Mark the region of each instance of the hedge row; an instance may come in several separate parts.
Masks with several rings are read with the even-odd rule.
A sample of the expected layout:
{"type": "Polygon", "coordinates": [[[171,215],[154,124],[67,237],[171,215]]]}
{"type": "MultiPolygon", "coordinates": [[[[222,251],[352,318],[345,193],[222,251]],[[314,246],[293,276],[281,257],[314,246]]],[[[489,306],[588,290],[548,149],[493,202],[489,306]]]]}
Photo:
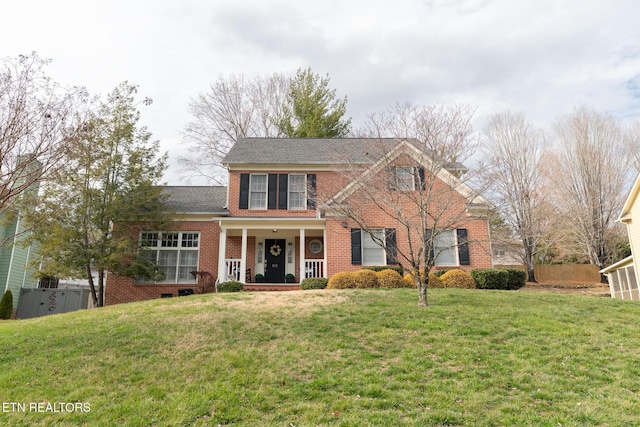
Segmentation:
{"type": "Polygon", "coordinates": [[[471,271],[471,273],[479,289],[517,290],[526,284],[526,271],[515,269],[476,269],[471,271]]]}
{"type": "Polygon", "coordinates": [[[333,275],[329,280],[327,286],[328,289],[371,288],[376,288],[380,287],[389,288],[397,288],[408,287],[406,283],[396,269],[392,268],[387,268],[376,272],[370,269],[364,269],[354,272],[340,272],[333,275]]]}

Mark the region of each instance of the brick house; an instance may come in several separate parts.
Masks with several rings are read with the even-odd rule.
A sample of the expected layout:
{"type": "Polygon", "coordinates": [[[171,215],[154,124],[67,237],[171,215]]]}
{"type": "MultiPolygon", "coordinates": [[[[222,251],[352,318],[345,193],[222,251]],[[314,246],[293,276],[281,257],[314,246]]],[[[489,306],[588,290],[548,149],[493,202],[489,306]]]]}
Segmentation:
{"type": "MultiPolygon", "coordinates": [[[[238,140],[222,162],[228,172],[228,187],[166,187],[169,208],[175,212],[175,225],[168,234],[141,230],[140,242],[150,249],[145,255],[156,262],[166,277],[162,283],[146,283],[110,274],[106,290],[106,304],[111,304],[177,295],[187,289],[197,289],[204,279],[216,281],[235,279],[254,289],[295,289],[305,277],[329,277],[338,271],[355,271],[366,265],[404,264],[395,254],[403,250],[409,238],[405,227],[400,227],[397,220],[366,199],[353,202],[363,190],[363,179],[382,176],[385,171],[392,170],[395,181],[406,195],[419,193],[427,172],[425,154],[415,140],[345,138],[337,139],[290,139],[247,138],[238,140]],[[340,212],[347,202],[363,211],[360,224],[340,212]]],[[[492,264],[485,201],[457,178],[465,168],[457,162],[439,172],[430,191],[441,190],[447,201],[447,208],[464,214],[450,219],[435,245],[436,268],[490,268],[492,264]]],[[[410,211],[412,205],[401,206],[405,202],[399,199],[397,208],[410,211]]]]}

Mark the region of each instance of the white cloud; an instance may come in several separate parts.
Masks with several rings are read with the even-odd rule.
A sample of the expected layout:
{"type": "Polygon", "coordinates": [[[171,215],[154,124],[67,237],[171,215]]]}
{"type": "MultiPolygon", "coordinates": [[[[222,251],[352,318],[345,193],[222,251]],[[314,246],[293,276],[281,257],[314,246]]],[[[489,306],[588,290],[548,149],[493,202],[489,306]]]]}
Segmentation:
{"type": "Polygon", "coordinates": [[[397,102],[410,101],[416,103],[467,102],[478,107],[478,125],[492,113],[509,109],[523,112],[532,120],[546,124],[581,103],[627,118],[637,116],[640,106],[640,30],[636,22],[640,11],[640,4],[632,0],[593,1],[575,0],[413,0],[390,2],[379,0],[304,2],[289,0],[256,1],[164,0],[60,1],[4,0],[1,32],[0,57],[12,57],[33,51],[54,60],[49,73],[61,83],[87,86],[91,92],[105,94],[125,79],[140,85],[140,95],[154,98],[154,105],[142,109],[144,122],[170,153],[173,166],[167,179],[177,184],[175,159],[180,147],[180,131],[189,119],[186,109],[189,97],[205,91],[218,76],[243,73],[250,77],[278,72],[293,74],[297,68],[310,66],[317,73],[328,74],[339,95],[349,97],[348,113],[357,125],[367,114],[397,102]]]}

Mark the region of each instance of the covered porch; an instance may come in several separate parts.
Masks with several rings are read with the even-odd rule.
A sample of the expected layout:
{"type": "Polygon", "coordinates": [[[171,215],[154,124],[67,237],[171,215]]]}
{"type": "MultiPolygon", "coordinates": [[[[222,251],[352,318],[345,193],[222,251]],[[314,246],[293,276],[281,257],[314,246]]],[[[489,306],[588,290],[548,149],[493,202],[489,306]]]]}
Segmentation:
{"type": "Polygon", "coordinates": [[[218,269],[218,281],[236,280],[257,288],[284,287],[296,288],[305,277],[326,277],[326,235],[325,220],[316,218],[236,218],[224,218],[219,221],[220,229],[218,269]]]}
{"type": "Polygon", "coordinates": [[[600,271],[603,274],[607,275],[609,284],[611,297],[614,298],[636,300],[640,300],[640,287],[638,282],[634,264],[634,259],[632,255],[600,271]]]}

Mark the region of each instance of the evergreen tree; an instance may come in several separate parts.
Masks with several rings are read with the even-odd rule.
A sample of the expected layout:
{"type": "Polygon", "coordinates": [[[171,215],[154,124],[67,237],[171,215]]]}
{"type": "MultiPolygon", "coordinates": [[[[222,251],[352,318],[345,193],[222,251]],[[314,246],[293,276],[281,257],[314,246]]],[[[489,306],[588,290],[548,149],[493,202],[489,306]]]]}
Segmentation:
{"type": "Polygon", "coordinates": [[[291,138],[329,138],[344,137],[350,132],[351,120],[342,118],[346,112],[347,98],[336,99],[336,91],[329,89],[329,76],[322,77],[312,72],[309,67],[305,70],[299,69],[296,75],[290,82],[290,91],[287,102],[283,107],[284,113],[279,125],[282,133],[291,138]]]}
{"type": "Polygon", "coordinates": [[[95,306],[102,306],[104,302],[104,281],[107,270],[129,276],[140,275],[151,277],[154,267],[144,263],[143,257],[137,255],[137,226],[151,225],[155,229],[160,228],[165,221],[162,188],[158,184],[166,167],[166,155],[158,157],[159,143],[151,140],[151,134],[146,129],[137,127],[140,114],[136,108],[134,97],[137,87],[124,82],[113,91],[99,110],[79,132],[67,155],[66,164],[57,179],[45,185],[41,201],[35,209],[31,209],[28,218],[34,228],[33,238],[39,242],[41,255],[40,272],[45,276],[86,278],[89,282],[95,306]],[[97,272],[97,284],[92,274],[97,272]]]}

